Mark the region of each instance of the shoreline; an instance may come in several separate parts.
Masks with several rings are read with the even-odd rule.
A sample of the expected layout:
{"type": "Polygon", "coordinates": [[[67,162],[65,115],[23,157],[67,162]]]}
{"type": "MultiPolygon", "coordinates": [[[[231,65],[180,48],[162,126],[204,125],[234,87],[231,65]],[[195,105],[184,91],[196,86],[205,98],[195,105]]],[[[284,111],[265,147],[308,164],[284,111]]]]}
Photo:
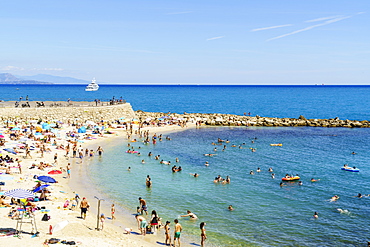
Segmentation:
{"type": "MultiPolygon", "coordinates": [[[[52,145],[46,144],[52,150],[44,154],[44,158],[38,157],[41,155],[32,150],[31,154],[33,159],[22,157],[25,153],[10,156],[21,159],[22,166],[22,174],[17,174],[12,171],[13,174],[9,175],[2,174],[2,180],[6,176],[13,178],[13,180],[6,180],[6,185],[1,187],[2,193],[14,188],[32,188],[35,184],[33,177],[35,175],[49,175],[46,173],[52,169],[65,168],[67,163],[71,162],[71,179],[67,179],[65,170],[61,175],[54,176],[59,183],[53,184],[49,187],[51,192],[51,200],[39,202],[36,205],[46,207],[51,218],[50,220],[45,222],[40,221],[44,213],[36,211],[35,216],[38,234],[38,237],[29,238],[30,230],[25,223],[22,229],[21,239],[15,238],[0,238],[0,242],[5,245],[13,245],[14,243],[23,244],[27,243],[27,246],[39,246],[43,244],[46,239],[55,238],[71,240],[78,242],[78,246],[90,246],[97,243],[101,243],[105,246],[156,246],[164,242],[164,235],[162,230],[158,236],[149,235],[145,237],[139,236],[135,234],[137,227],[135,219],[128,211],[121,214],[121,208],[117,205],[116,210],[118,219],[112,224],[111,220],[106,220],[104,231],[96,231],[96,202],[93,197],[96,192],[100,195],[98,186],[95,191],[90,188],[96,186],[86,177],[78,176],[78,173],[82,174],[87,171],[86,167],[89,162],[86,157],[82,164],[77,164],[79,159],[68,158],[64,157],[65,151],[56,149],[52,145]],[[75,192],[79,193],[80,197],[87,197],[91,207],[91,212],[89,212],[85,221],[79,218],[80,212],[79,208],[72,210],[63,210],[63,205],[66,199],[74,198],[75,192]],[[41,161],[52,164],[54,153],[58,154],[58,163],[51,168],[43,171],[36,169],[32,170],[28,169],[33,163],[37,163],[41,161]],[[66,219],[69,223],[62,231],[49,235],[49,226],[53,226],[66,219]],[[131,235],[125,235],[123,229],[127,227],[132,228],[133,231],[131,235]]],[[[95,140],[85,141],[83,148],[92,148],[108,142],[113,142],[119,138],[123,138],[126,132],[121,129],[117,129],[117,136],[105,135],[108,138],[100,137],[95,140]]],[[[0,221],[0,229],[15,229],[17,221],[7,218],[8,208],[0,208],[0,213],[3,220],[0,221]]],[[[77,128],[64,124],[56,139],[59,144],[66,144],[65,133],[77,128]]],[[[173,128],[169,126],[162,129],[162,127],[155,127],[155,132],[162,133],[181,130],[179,126],[173,128]]],[[[102,209],[106,214],[110,218],[110,207],[102,209]]],[[[0,132],[6,135],[10,133],[6,128],[1,128],[0,132]]],[[[6,144],[11,143],[10,139],[6,138],[6,144]]],[[[9,202],[11,198],[6,198],[5,203],[9,202]]],[[[2,156],[8,154],[3,151],[2,156]]]]}

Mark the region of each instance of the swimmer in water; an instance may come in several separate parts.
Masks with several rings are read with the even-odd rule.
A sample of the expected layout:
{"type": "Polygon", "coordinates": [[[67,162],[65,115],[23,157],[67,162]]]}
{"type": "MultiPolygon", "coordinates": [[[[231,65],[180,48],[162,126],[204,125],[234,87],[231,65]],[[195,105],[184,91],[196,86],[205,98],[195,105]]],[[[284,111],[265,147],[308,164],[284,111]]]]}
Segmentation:
{"type": "Polygon", "coordinates": [[[340,197],[336,195],[334,195],[330,200],[330,201],[334,202],[332,201],[337,201],[340,197]]]}
{"type": "Polygon", "coordinates": [[[189,174],[195,177],[198,177],[199,175],[200,174],[194,173],[195,174],[191,173],[189,174]]]}
{"type": "Polygon", "coordinates": [[[228,208],[229,211],[233,211],[234,209],[232,205],[229,205],[228,208]]]}
{"type": "Polygon", "coordinates": [[[187,210],[187,214],[185,215],[181,215],[181,217],[190,217],[191,220],[194,220],[198,218],[196,215],[189,210],[187,210]]]}
{"type": "Polygon", "coordinates": [[[313,216],[316,220],[318,217],[319,217],[317,212],[315,212],[313,216]]]}
{"type": "Polygon", "coordinates": [[[268,170],[268,172],[273,172],[273,169],[270,167],[268,170]]]}
{"type": "Polygon", "coordinates": [[[349,211],[348,210],[344,210],[339,208],[337,208],[337,211],[341,213],[349,213],[349,211]]]}
{"type": "Polygon", "coordinates": [[[209,165],[208,161],[207,163],[206,161],[204,165],[208,167],[209,165]]]}
{"type": "Polygon", "coordinates": [[[358,193],[358,195],[354,197],[361,198],[363,197],[361,193],[358,193]]]}
{"type": "Polygon", "coordinates": [[[250,172],[250,175],[254,175],[254,171],[252,169],[250,172]]]}

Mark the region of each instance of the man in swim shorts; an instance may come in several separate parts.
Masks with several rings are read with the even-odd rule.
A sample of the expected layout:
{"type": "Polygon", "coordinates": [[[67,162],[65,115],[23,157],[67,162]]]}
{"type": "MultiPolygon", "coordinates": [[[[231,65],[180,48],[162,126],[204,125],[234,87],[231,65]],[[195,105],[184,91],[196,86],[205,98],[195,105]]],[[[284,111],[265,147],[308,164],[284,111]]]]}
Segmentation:
{"type": "Polygon", "coordinates": [[[81,214],[81,219],[82,217],[85,221],[87,210],[88,212],[89,204],[85,197],[84,197],[80,204],[81,214]]]}
{"type": "Polygon", "coordinates": [[[135,217],[138,223],[138,227],[141,232],[141,234],[145,236],[146,234],[147,221],[146,220],[143,216],[137,215],[135,215],[135,217]]]}
{"type": "Polygon", "coordinates": [[[175,224],[174,239],[174,244],[173,246],[175,247],[176,245],[176,238],[178,242],[178,246],[180,247],[180,237],[182,229],[182,226],[179,224],[177,219],[174,220],[175,224]]]}
{"type": "Polygon", "coordinates": [[[145,200],[140,197],[139,196],[139,200],[141,208],[141,213],[142,215],[144,210],[147,216],[148,214],[147,209],[147,205],[145,200]]]}

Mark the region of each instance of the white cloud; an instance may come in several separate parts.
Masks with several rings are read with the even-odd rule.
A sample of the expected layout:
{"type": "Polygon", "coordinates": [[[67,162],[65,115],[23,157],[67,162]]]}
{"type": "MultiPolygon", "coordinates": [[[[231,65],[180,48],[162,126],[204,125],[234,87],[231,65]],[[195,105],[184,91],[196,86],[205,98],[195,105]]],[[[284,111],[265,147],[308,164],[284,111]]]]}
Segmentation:
{"type": "Polygon", "coordinates": [[[251,32],[266,30],[272,29],[285,27],[290,26],[292,26],[292,24],[287,24],[283,25],[280,25],[267,27],[261,28],[252,29],[251,32]]]}
{"type": "Polygon", "coordinates": [[[217,36],[219,37],[215,37],[207,39],[206,38],[207,41],[219,39],[226,37],[224,36],[217,36]]]}
{"type": "Polygon", "coordinates": [[[0,70],[7,71],[21,71],[25,70],[24,68],[13,66],[7,66],[0,68],[0,70]]]}
{"type": "Polygon", "coordinates": [[[353,17],[353,14],[352,16],[348,16],[340,17],[333,19],[328,20],[322,23],[314,25],[298,30],[285,34],[269,39],[266,41],[270,41],[278,39],[285,37],[302,32],[307,31],[313,29],[317,27],[324,26],[330,24],[346,19],[353,17]]]}
{"type": "Polygon", "coordinates": [[[34,68],[30,69],[30,71],[64,71],[64,69],[60,68],[34,68]]]}

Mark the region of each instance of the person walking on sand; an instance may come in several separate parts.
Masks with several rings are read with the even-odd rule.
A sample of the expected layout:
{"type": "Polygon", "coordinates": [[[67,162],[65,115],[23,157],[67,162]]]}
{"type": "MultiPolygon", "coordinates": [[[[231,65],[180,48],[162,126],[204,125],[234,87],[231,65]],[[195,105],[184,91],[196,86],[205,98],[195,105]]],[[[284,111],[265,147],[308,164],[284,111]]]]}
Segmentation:
{"type": "Polygon", "coordinates": [[[70,178],[71,177],[70,174],[71,173],[70,168],[70,163],[68,163],[66,167],[67,174],[67,178],[70,178]]]}
{"type": "Polygon", "coordinates": [[[86,214],[88,210],[89,206],[90,207],[88,202],[84,196],[83,199],[80,204],[81,214],[81,219],[82,217],[85,221],[86,217],[86,214]]]}
{"type": "Polygon", "coordinates": [[[176,239],[178,242],[178,246],[180,247],[180,237],[182,230],[182,226],[178,223],[178,219],[176,219],[174,220],[175,224],[174,237],[174,242],[173,246],[175,247],[176,245],[176,239]]]}
{"type": "Polygon", "coordinates": [[[116,219],[115,215],[114,217],[115,211],[115,206],[116,205],[112,204],[111,209],[111,216],[112,220],[116,219]]]}
{"type": "Polygon", "coordinates": [[[206,239],[207,239],[205,226],[206,224],[205,222],[201,222],[200,224],[201,236],[201,247],[204,247],[204,243],[206,239]]]}
{"type": "Polygon", "coordinates": [[[56,152],[54,155],[54,164],[57,164],[58,154],[56,152]]]}
{"type": "Polygon", "coordinates": [[[138,229],[141,231],[141,235],[144,235],[145,237],[146,233],[147,222],[146,220],[143,216],[137,215],[135,215],[135,217],[137,221],[138,225],[138,229]]]}
{"type": "Polygon", "coordinates": [[[166,223],[164,227],[165,231],[165,237],[166,237],[165,241],[165,245],[171,246],[171,242],[170,229],[170,221],[166,221],[166,223]]]}

